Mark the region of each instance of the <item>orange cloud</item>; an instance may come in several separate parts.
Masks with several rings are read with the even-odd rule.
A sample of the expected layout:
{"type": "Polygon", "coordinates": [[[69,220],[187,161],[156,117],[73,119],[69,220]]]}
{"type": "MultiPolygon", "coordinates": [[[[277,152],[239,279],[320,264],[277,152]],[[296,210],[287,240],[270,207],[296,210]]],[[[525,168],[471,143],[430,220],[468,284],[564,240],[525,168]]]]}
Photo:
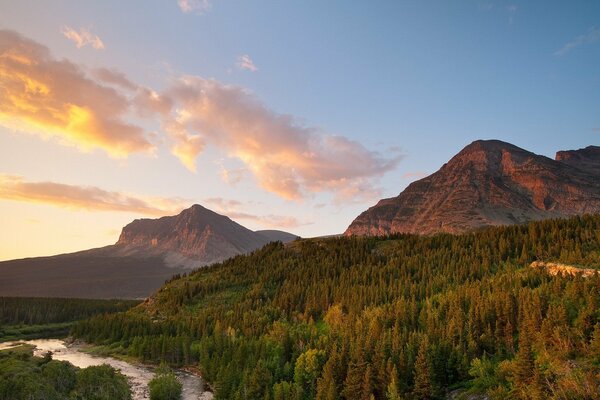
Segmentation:
{"type": "Polygon", "coordinates": [[[159,198],[134,196],[119,192],[107,191],[97,187],[89,186],[80,186],[51,182],[27,182],[21,176],[0,175],[0,199],[45,204],[66,208],[99,211],[115,211],[130,212],[153,216],[163,216],[178,213],[191,201],[175,198],[159,198]]]}
{"type": "Polygon", "coordinates": [[[149,152],[154,148],[140,127],[125,122],[124,117],[129,112],[130,104],[128,98],[114,88],[104,86],[88,77],[83,68],[66,60],[55,60],[47,48],[12,31],[0,30],[0,125],[16,130],[39,134],[40,136],[57,138],[63,143],[73,145],[83,150],[102,149],[112,156],[123,157],[135,152],[149,152]]]}
{"type": "Polygon", "coordinates": [[[79,32],[68,26],[61,27],[61,33],[68,39],[74,42],[77,48],[81,48],[89,45],[96,49],[100,50],[105,48],[105,46],[101,39],[96,35],[92,33],[86,28],[80,28],[79,32]]]}
{"type": "Polygon", "coordinates": [[[322,133],[316,128],[305,126],[289,115],[279,114],[268,109],[253,95],[240,87],[225,85],[219,82],[198,77],[185,76],[162,95],[172,103],[172,111],[164,116],[163,125],[174,143],[174,149],[181,145],[187,150],[184,154],[174,151],[188,167],[203,149],[203,145],[187,146],[189,141],[211,144],[224,150],[229,156],[237,158],[245,164],[247,169],[255,175],[261,187],[288,199],[299,199],[316,192],[330,191],[336,193],[338,201],[344,201],[348,193],[360,193],[370,198],[375,197],[379,193],[372,185],[372,181],[395,167],[401,156],[386,158],[345,137],[322,133]]]}

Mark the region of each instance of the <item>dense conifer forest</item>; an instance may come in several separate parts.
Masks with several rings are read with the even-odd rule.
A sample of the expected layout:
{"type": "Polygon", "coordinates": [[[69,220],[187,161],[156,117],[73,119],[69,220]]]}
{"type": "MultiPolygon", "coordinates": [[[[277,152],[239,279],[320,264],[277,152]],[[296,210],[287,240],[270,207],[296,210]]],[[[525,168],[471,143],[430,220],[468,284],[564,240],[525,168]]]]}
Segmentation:
{"type": "Polygon", "coordinates": [[[55,337],[68,334],[69,329],[73,322],[99,314],[125,311],[138,304],[140,301],[126,300],[106,300],[51,298],[26,298],[0,297],[0,342],[9,340],[30,338],[55,337]]]}
{"type": "Polygon", "coordinates": [[[533,260],[554,261],[575,265],[600,267],[600,215],[531,223],[527,225],[492,228],[458,236],[444,234],[427,237],[404,235],[382,238],[342,238],[299,240],[288,245],[270,244],[248,256],[241,256],[172,280],[154,296],[128,312],[97,316],[76,324],[71,334],[86,341],[105,345],[146,362],[197,365],[213,387],[217,399],[444,399],[452,390],[461,389],[468,393],[487,393],[490,399],[597,399],[600,392],[600,277],[554,276],[528,267],[533,260]]]}

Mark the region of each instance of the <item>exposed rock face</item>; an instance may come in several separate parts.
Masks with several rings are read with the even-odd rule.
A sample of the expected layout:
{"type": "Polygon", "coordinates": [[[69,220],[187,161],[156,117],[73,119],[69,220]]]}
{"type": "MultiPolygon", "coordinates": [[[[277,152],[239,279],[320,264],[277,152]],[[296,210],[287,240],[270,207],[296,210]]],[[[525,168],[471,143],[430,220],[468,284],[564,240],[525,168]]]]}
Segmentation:
{"type": "Polygon", "coordinates": [[[596,269],[586,268],[582,268],[574,266],[559,263],[545,262],[539,261],[535,261],[530,264],[531,268],[538,269],[544,271],[553,276],[558,275],[572,275],[572,276],[580,274],[584,277],[589,277],[600,273],[600,270],[596,269]]]}
{"type": "Polygon", "coordinates": [[[440,232],[459,233],[486,226],[514,224],[534,220],[600,212],[600,175],[596,170],[599,148],[592,146],[585,149],[556,154],[558,161],[532,153],[505,142],[494,140],[481,140],[471,143],[433,174],[411,184],[397,197],[382,200],[356,218],[346,231],[345,235],[381,235],[395,233],[431,234],[440,232]]]}
{"type": "Polygon", "coordinates": [[[170,216],[157,219],[138,219],[124,227],[116,245],[120,254],[132,256],[163,255],[167,265],[178,265],[190,267],[197,267],[224,260],[233,256],[250,252],[261,247],[272,240],[266,236],[252,231],[238,224],[227,217],[216,213],[199,205],[194,205],[175,216],[170,216]]]}
{"type": "Polygon", "coordinates": [[[589,146],[583,149],[575,150],[560,151],[556,153],[556,160],[596,175],[596,176],[600,176],[600,146],[589,146]]]}

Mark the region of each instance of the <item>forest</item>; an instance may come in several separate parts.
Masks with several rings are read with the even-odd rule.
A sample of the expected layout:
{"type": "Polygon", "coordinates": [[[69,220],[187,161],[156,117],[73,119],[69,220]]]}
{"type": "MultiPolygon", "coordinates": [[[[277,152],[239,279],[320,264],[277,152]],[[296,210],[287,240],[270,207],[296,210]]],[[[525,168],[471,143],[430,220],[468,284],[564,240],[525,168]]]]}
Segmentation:
{"type": "Polygon", "coordinates": [[[463,235],[360,237],[299,240],[287,245],[273,243],[247,256],[240,256],[171,280],[149,299],[127,312],[97,315],[74,325],[71,335],[149,363],[167,363],[174,366],[196,365],[214,389],[216,399],[353,399],[444,399],[450,394],[486,394],[491,399],[597,399],[600,387],[600,276],[553,276],[528,267],[535,259],[589,267],[600,267],[600,215],[528,223],[524,225],[489,228],[463,235]]]}
{"type": "Polygon", "coordinates": [[[0,342],[17,339],[28,339],[46,337],[55,337],[68,334],[70,328],[75,321],[81,320],[98,314],[125,311],[138,304],[140,301],[126,300],[106,300],[51,298],[26,298],[0,297],[0,342]]]}

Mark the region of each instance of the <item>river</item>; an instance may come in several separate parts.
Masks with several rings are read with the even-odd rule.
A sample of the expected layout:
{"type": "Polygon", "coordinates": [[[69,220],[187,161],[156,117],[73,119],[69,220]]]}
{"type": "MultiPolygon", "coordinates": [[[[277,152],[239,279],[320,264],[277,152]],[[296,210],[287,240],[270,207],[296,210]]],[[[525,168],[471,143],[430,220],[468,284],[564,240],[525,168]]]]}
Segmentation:
{"type": "MultiPolygon", "coordinates": [[[[34,355],[41,356],[50,350],[53,353],[52,358],[57,360],[66,361],[80,368],[85,368],[89,366],[107,364],[121,371],[128,379],[131,387],[134,400],[138,400],[149,399],[148,385],[149,381],[153,378],[154,374],[151,368],[144,366],[131,364],[127,362],[110,357],[102,357],[88,354],[82,351],[84,346],[81,344],[66,344],[65,341],[58,339],[39,339],[0,343],[0,350],[8,349],[22,343],[29,344],[35,346],[34,355]]],[[[200,377],[183,370],[174,370],[183,387],[182,400],[210,400],[214,397],[212,393],[204,390],[204,382],[200,377]]]]}

